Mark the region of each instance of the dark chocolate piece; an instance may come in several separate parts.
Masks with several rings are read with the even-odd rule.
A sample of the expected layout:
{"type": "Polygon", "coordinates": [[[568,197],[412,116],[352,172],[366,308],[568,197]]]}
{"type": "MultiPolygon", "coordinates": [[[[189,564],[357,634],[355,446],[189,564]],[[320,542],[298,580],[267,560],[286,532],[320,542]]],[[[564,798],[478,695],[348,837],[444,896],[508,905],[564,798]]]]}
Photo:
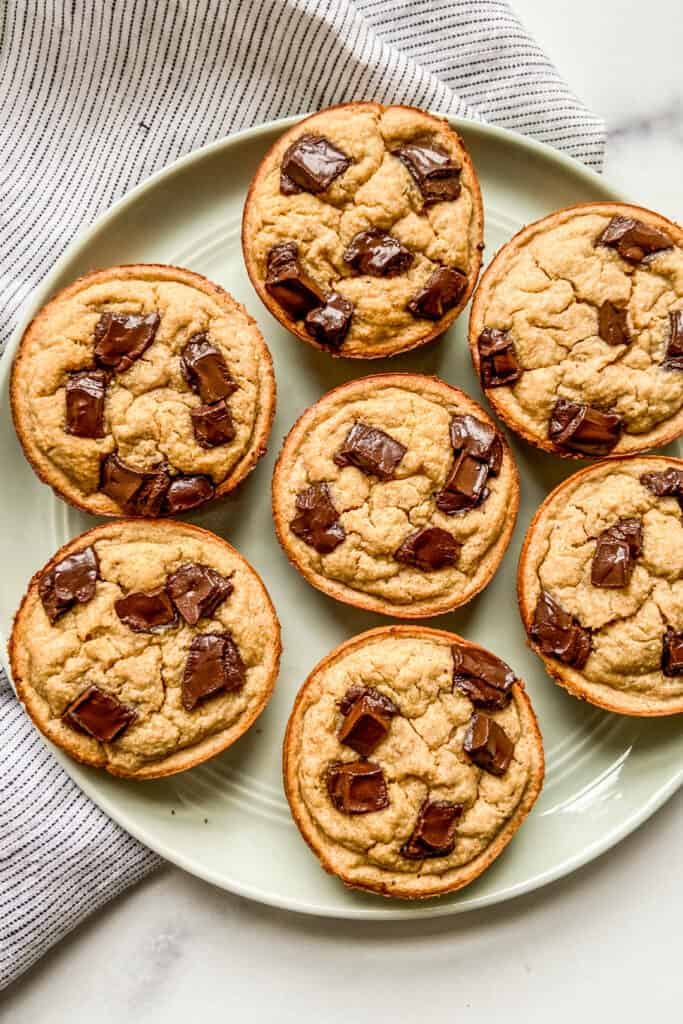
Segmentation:
{"type": "Polygon", "coordinates": [[[508,331],[490,328],[485,328],[480,334],[478,340],[479,364],[480,376],[483,388],[488,388],[508,386],[520,378],[522,374],[516,355],[515,345],[508,331]]]}
{"type": "Polygon", "coordinates": [[[376,689],[353,686],[345,695],[340,704],[340,710],[345,717],[338,734],[339,741],[353,749],[363,757],[367,757],[388,734],[392,717],[399,714],[399,710],[391,700],[376,689]]]}
{"type": "Polygon", "coordinates": [[[333,181],[349,167],[353,161],[324,137],[306,134],[301,136],[286,149],[281,162],[280,191],[286,195],[307,192],[315,194],[325,191],[333,181]]]}
{"type": "Polygon", "coordinates": [[[229,397],[238,389],[238,385],[231,376],[223,355],[210,341],[205,332],[192,336],[183,349],[180,362],[183,375],[192,389],[199,394],[203,403],[212,403],[229,397]]]}
{"type": "Polygon", "coordinates": [[[408,311],[416,317],[435,321],[440,319],[459,302],[466,289],[468,281],[467,276],[455,268],[447,267],[440,267],[432,273],[423,286],[407,304],[408,311]]]}
{"type": "Polygon", "coordinates": [[[459,415],[453,417],[450,424],[451,442],[455,452],[463,452],[487,464],[491,475],[498,475],[502,464],[503,450],[501,437],[494,428],[475,417],[470,415],[459,415]]]}
{"type": "Polygon", "coordinates": [[[133,592],[117,600],[114,606],[117,615],[122,622],[135,632],[154,632],[167,626],[175,624],[177,620],[176,612],[165,586],[149,592],[133,592]]]}
{"type": "Polygon", "coordinates": [[[190,413],[195,439],[202,448],[211,448],[228,443],[234,439],[236,432],[228,404],[224,398],[212,404],[202,405],[191,409],[190,413]]]}
{"type": "Polygon", "coordinates": [[[160,322],[159,314],[155,312],[146,315],[103,313],[94,329],[95,346],[94,351],[95,360],[100,367],[120,373],[127,371],[153,342],[160,322]]]}
{"type": "Polygon", "coordinates": [[[663,471],[654,471],[643,474],[639,478],[642,485],[644,486],[658,497],[671,496],[676,497],[683,512],[683,471],[672,466],[663,471]]]}
{"type": "Polygon", "coordinates": [[[560,397],[555,404],[550,418],[548,437],[554,443],[576,451],[591,455],[600,455],[609,453],[619,441],[622,430],[622,421],[619,415],[612,413],[605,413],[585,404],[575,403],[560,397]]]}
{"type": "Polygon", "coordinates": [[[661,668],[664,675],[668,677],[673,677],[683,675],[683,633],[677,633],[672,627],[667,626],[663,639],[661,662],[661,668]]]}
{"type": "Polygon", "coordinates": [[[676,370],[683,370],[683,310],[679,310],[669,311],[670,333],[664,360],[662,365],[665,369],[676,370]]]}
{"type": "Polygon", "coordinates": [[[620,256],[631,263],[637,263],[650,254],[673,247],[673,239],[665,231],[651,226],[637,219],[620,216],[615,216],[596,240],[596,244],[606,245],[616,249],[620,256]]]}
{"type": "Polygon", "coordinates": [[[618,306],[605,299],[600,308],[598,314],[598,333],[600,338],[610,345],[627,345],[630,341],[627,322],[627,308],[618,306]]]}
{"type": "Polygon", "coordinates": [[[183,677],[181,698],[183,707],[188,712],[193,710],[198,703],[224,690],[230,691],[242,688],[246,677],[246,669],[238,649],[230,636],[224,633],[205,633],[194,637],[189,652],[183,677]]]}
{"type": "Polygon", "coordinates": [[[290,241],[276,244],[270,250],[267,257],[267,275],[265,281],[266,289],[291,318],[298,320],[304,318],[309,311],[325,303],[325,296],[314,281],[302,270],[298,260],[298,245],[294,242],[290,241]]]}
{"type": "Polygon", "coordinates": [[[343,260],[360,274],[378,277],[395,276],[404,272],[411,266],[414,260],[414,254],[392,235],[379,228],[370,228],[355,235],[343,253],[343,260]]]}
{"type": "Polygon", "coordinates": [[[137,717],[137,712],[131,707],[122,703],[113,695],[101,690],[96,685],[91,685],[78,696],[66,709],[62,716],[62,720],[73,728],[86,733],[101,742],[110,742],[117,738],[137,717]]]}
{"type": "Polygon", "coordinates": [[[80,551],[75,552],[60,560],[54,567],[43,574],[38,585],[39,595],[47,615],[52,623],[77,603],[86,603],[94,597],[99,566],[94,547],[90,546],[80,551]]]}
{"type": "Polygon", "coordinates": [[[384,481],[392,479],[407,449],[402,444],[380,429],[356,421],[349,431],[342,445],[333,457],[336,464],[342,467],[353,465],[368,475],[373,475],[384,481]]]}
{"type": "Polygon", "coordinates": [[[438,509],[448,515],[468,511],[477,506],[488,496],[489,490],[485,487],[489,472],[489,468],[487,464],[476,459],[463,451],[456,459],[454,467],[442,490],[436,494],[436,505],[438,509]]]}
{"type": "Polygon", "coordinates": [[[425,572],[436,571],[450,565],[455,565],[458,560],[462,546],[450,533],[440,527],[426,527],[409,535],[397,550],[394,556],[397,561],[404,564],[413,566],[425,572]]]}
{"type": "Polygon", "coordinates": [[[304,324],[306,331],[321,344],[333,349],[340,348],[350,328],[354,307],[353,303],[337,292],[332,291],[327,297],[324,304],[310,311],[305,317],[304,324]]]}
{"type": "Polygon", "coordinates": [[[307,544],[322,554],[330,553],[344,540],[346,535],[343,527],[339,522],[339,514],[334,505],[327,482],[319,482],[311,485],[296,496],[296,514],[290,523],[290,530],[307,544]]]}
{"type": "Polygon", "coordinates": [[[104,436],[103,419],[107,377],[104,371],[91,369],[70,373],[66,385],[66,431],[75,436],[96,439],[104,436]]]}
{"type": "Polygon", "coordinates": [[[460,177],[461,169],[453,160],[449,153],[433,142],[408,143],[392,151],[406,167],[420,189],[425,205],[443,201],[451,201],[457,199],[461,191],[460,177]]]}
{"type": "Polygon", "coordinates": [[[210,618],[218,607],[233,592],[233,585],[231,581],[207,565],[195,563],[189,563],[181,566],[167,578],[166,585],[173,604],[186,622],[190,625],[196,625],[200,618],[210,618]]]}
{"type": "Polygon", "coordinates": [[[148,471],[142,471],[129,466],[122,461],[117,454],[113,453],[107,456],[101,465],[100,490],[118,503],[127,514],[141,516],[158,516],[162,510],[171,479],[164,467],[148,471]]]}
{"type": "Polygon", "coordinates": [[[448,855],[454,850],[457,825],[463,813],[463,806],[446,801],[432,801],[428,799],[421,806],[415,826],[411,835],[401,848],[401,855],[408,859],[420,859],[448,855]]]}
{"type": "Polygon", "coordinates": [[[501,659],[487,651],[458,644],[452,644],[451,649],[453,660],[453,682],[455,687],[466,695],[475,706],[490,709],[502,709],[509,703],[515,676],[511,668],[501,659]]]}
{"type": "Polygon", "coordinates": [[[591,566],[591,582],[593,586],[608,588],[620,588],[628,585],[634,568],[634,561],[640,555],[642,548],[642,523],[640,519],[632,518],[621,520],[601,533],[597,538],[596,547],[591,566]]]}
{"type": "Polygon", "coordinates": [[[568,665],[580,669],[585,665],[591,650],[591,634],[546,591],[542,590],[539,596],[534,615],[534,620],[530,630],[531,637],[538,645],[542,653],[556,658],[568,665]]]}
{"type": "Polygon", "coordinates": [[[464,739],[464,749],[472,761],[485,771],[497,776],[502,776],[507,771],[514,752],[514,745],[503,728],[494,720],[483,714],[475,713],[472,717],[464,739]]]}
{"type": "Polygon", "coordinates": [[[166,495],[164,510],[172,514],[185,511],[199,506],[212,499],[215,493],[215,487],[211,477],[204,475],[194,475],[192,476],[177,476],[172,479],[166,495]]]}
{"type": "Polygon", "coordinates": [[[379,765],[365,760],[352,762],[339,762],[329,765],[326,775],[327,789],[333,804],[337,810],[349,814],[362,814],[381,810],[389,806],[389,801],[386,783],[382,769],[379,765]]]}

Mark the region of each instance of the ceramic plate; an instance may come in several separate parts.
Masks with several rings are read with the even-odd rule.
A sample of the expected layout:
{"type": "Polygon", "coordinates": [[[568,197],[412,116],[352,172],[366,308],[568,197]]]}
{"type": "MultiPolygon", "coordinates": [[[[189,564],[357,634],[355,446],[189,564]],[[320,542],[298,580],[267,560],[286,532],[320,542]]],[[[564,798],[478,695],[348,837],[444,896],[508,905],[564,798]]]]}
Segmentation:
{"type": "MultiPolygon", "coordinates": [[[[228,538],[263,575],[283,624],[284,657],[274,698],[251,731],[229,751],[205,765],[163,781],[128,783],[76,764],[56,753],[69,774],[111,817],[167,859],[218,886],[265,903],[316,914],[373,919],[445,915],[487,905],[533,889],[567,873],[609,848],[645,819],[679,786],[683,772],[683,733],[677,719],[650,721],[619,717],[582,704],[551,683],[537,658],[527,651],[515,601],[515,572],[520,543],[534,510],[551,487],[578,465],[540,454],[526,446],[514,445],[522,479],[522,499],[517,529],[500,571],[485,592],[459,612],[429,620],[428,624],[455,631],[496,651],[526,680],[544,735],[548,771],[544,790],[528,821],[493,867],[463,892],[413,905],[354,893],[321,870],[291,821],[281,784],[281,739],[295,693],[317,660],[347,637],[392,620],[351,609],[315,591],[291,568],[276,541],[270,515],[270,478],[281,440],[304,408],[334,386],[362,374],[404,369],[436,374],[483,401],[466,344],[467,312],[436,344],[392,360],[366,362],[335,360],[290,336],[261,305],[248,280],[240,249],[240,216],[249,181],[265,151],[291,121],[282,121],[235,135],[189,155],[134,190],[76,239],[32,298],[25,312],[27,321],[54,291],[89,269],[118,263],[159,262],[186,266],[225,286],[257,319],[274,357],[280,400],[269,453],[235,495],[190,519],[228,538]]],[[[525,223],[576,201],[623,199],[597,175],[551,149],[498,129],[454,120],[469,148],[482,183],[486,217],[486,253],[489,257],[525,223]]],[[[3,396],[0,412],[0,463],[4,500],[0,504],[0,628],[7,639],[12,616],[30,576],[68,539],[95,524],[93,518],[69,508],[39,482],[23,458],[12,428],[7,392],[10,363],[23,323],[1,365],[3,396]]]]}

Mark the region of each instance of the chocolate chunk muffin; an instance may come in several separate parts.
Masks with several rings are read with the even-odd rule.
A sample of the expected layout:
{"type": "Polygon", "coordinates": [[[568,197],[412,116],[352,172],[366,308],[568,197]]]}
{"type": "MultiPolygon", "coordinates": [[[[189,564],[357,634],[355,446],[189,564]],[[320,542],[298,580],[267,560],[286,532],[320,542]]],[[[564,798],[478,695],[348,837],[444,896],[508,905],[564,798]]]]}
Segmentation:
{"type": "Polygon", "coordinates": [[[137,264],[88,273],[57,294],[32,320],[17,349],[11,377],[11,404],[16,429],[26,456],[40,478],[75,507],[103,516],[157,516],[180,513],[230,491],[249,473],[265,450],[275,408],[275,385],[271,356],[254,321],[227,292],[194,272],[176,267],[137,264]]]}
{"type": "Polygon", "coordinates": [[[520,609],[530,645],[542,659],[549,674],[572,694],[609,710],[636,716],[658,716],[683,712],[683,461],[661,455],[600,462],[569,477],[548,496],[532,520],[520,557],[518,583],[520,609]]]}
{"type": "Polygon", "coordinates": [[[286,438],[273,478],[273,509],[277,535],[289,559],[310,583],[334,598],[367,610],[405,618],[433,616],[467,602],[489,582],[501,561],[515,524],[519,497],[518,474],[509,446],[480,406],[458,389],[438,379],[408,372],[365,377],[334,389],[303,413],[286,438]]]}
{"type": "Polygon", "coordinates": [[[242,238],[247,271],[260,297],[274,316],[297,337],[334,355],[362,358],[389,356],[421,345],[445,331],[466,304],[480,271],[483,230],[483,208],[476,174],[461,138],[446,121],[414,108],[367,103],[350,103],[321,111],[300,121],[273,145],[261,162],[251,186],[244,210],[242,238]]]}
{"type": "Polygon", "coordinates": [[[230,544],[205,530],[180,522],[124,519],[95,528],[67,543],[32,579],[15,619],[9,646],[12,673],[17,692],[33,722],[45,736],[78,761],[105,769],[112,774],[137,779],[162,777],[190,768],[225,750],[247,730],[268,702],[277,676],[280,653],[280,627],[271,600],[257,573],[230,544]]]}
{"type": "Polygon", "coordinates": [[[350,886],[383,895],[411,899],[433,896],[459,889],[478,877],[504,849],[534,804],[544,780],[543,744],[529,697],[513,670],[496,656],[452,633],[411,625],[375,629],[348,640],[319,663],[298,692],[284,741],[284,785],[296,825],[324,868],[350,886]]]}
{"type": "Polygon", "coordinates": [[[562,457],[614,457],[639,452],[667,443],[683,433],[683,232],[678,225],[653,212],[628,204],[592,203],[561,210],[526,227],[498,252],[481,279],[472,307],[469,336],[472,357],[488,399],[497,414],[529,443],[562,457]]]}

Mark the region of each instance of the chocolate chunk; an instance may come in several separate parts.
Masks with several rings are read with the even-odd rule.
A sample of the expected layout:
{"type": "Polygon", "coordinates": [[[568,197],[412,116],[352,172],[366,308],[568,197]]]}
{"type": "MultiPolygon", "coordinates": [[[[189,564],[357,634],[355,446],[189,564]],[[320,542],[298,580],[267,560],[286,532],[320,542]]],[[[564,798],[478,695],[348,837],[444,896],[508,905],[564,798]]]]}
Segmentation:
{"type": "Polygon", "coordinates": [[[480,334],[478,339],[479,367],[482,386],[486,388],[508,386],[521,377],[522,371],[517,360],[515,346],[509,332],[497,329],[485,328],[480,334]]]}
{"type": "Polygon", "coordinates": [[[673,677],[683,675],[683,633],[676,633],[672,627],[668,626],[664,635],[661,660],[661,668],[664,675],[668,677],[673,677]]]}
{"type": "Polygon", "coordinates": [[[310,311],[305,317],[304,324],[306,331],[320,343],[334,349],[340,348],[350,328],[354,307],[353,303],[337,292],[332,292],[326,297],[325,304],[310,311]]]}
{"type": "Polygon", "coordinates": [[[333,181],[349,167],[353,160],[339,150],[326,138],[309,134],[301,136],[285,150],[281,165],[280,188],[281,193],[288,195],[305,192],[316,194],[325,191],[333,181]]]}
{"type": "Polygon", "coordinates": [[[135,709],[122,703],[113,695],[103,691],[92,684],[78,696],[67,708],[61,718],[70,726],[86,733],[101,742],[110,742],[117,738],[137,717],[135,709]]]}
{"type": "Polygon", "coordinates": [[[674,243],[670,236],[663,230],[653,227],[637,219],[615,216],[595,242],[599,244],[613,247],[626,260],[633,263],[638,263],[647,255],[672,247],[674,243]]]}
{"type": "Polygon", "coordinates": [[[224,690],[232,691],[240,688],[245,684],[246,670],[238,649],[230,636],[224,633],[203,633],[193,639],[189,652],[182,683],[182,705],[187,712],[192,711],[198,703],[224,690]]]}
{"type": "Polygon", "coordinates": [[[267,275],[265,281],[266,289],[291,318],[297,320],[304,318],[309,311],[325,303],[325,296],[314,281],[302,270],[298,260],[298,246],[292,241],[275,244],[270,250],[267,257],[267,275]]]}
{"type": "Polygon", "coordinates": [[[664,360],[662,364],[665,369],[678,370],[683,370],[683,310],[679,310],[669,311],[670,333],[664,360]]]}
{"type": "Polygon", "coordinates": [[[341,467],[353,465],[368,475],[373,475],[384,481],[392,479],[398,466],[407,450],[405,446],[380,429],[356,421],[349,431],[343,443],[334,456],[334,462],[341,467]]]}
{"type": "Polygon", "coordinates": [[[100,438],[104,436],[103,419],[106,385],[107,378],[105,372],[100,370],[86,370],[70,373],[66,385],[66,431],[75,436],[90,438],[100,438]]]}
{"type": "Polygon", "coordinates": [[[215,493],[215,487],[211,478],[205,475],[194,475],[192,476],[177,476],[172,479],[166,495],[164,510],[172,514],[185,511],[199,506],[212,499],[215,493]]]}
{"type": "Polygon", "coordinates": [[[92,599],[95,593],[99,567],[97,556],[93,547],[89,547],[69,555],[58,562],[54,567],[43,574],[38,585],[39,595],[47,615],[52,623],[77,603],[86,603],[92,599]]]}
{"type": "Polygon", "coordinates": [[[503,728],[494,720],[483,714],[475,713],[472,717],[464,741],[464,749],[474,763],[484,770],[496,776],[501,776],[507,771],[514,752],[514,745],[503,728]]]}
{"type": "Polygon", "coordinates": [[[195,439],[202,448],[211,448],[228,443],[235,438],[236,432],[230,411],[227,402],[223,399],[212,404],[202,405],[191,409],[190,413],[195,439]]]}
{"type": "Polygon", "coordinates": [[[449,201],[457,199],[461,191],[460,177],[461,169],[452,159],[449,153],[435,143],[408,143],[392,151],[406,167],[417,184],[423,197],[425,205],[443,201],[449,201]]]}
{"type": "Polygon", "coordinates": [[[459,415],[453,417],[450,424],[451,443],[456,452],[463,452],[487,464],[491,475],[498,475],[502,464],[503,450],[501,437],[494,428],[475,417],[470,415],[459,415]]]}
{"type": "Polygon", "coordinates": [[[352,762],[339,762],[331,764],[328,768],[326,778],[328,793],[336,809],[346,814],[362,814],[381,810],[389,805],[388,793],[383,771],[377,764],[363,760],[352,762]]]}
{"type": "Polygon", "coordinates": [[[464,645],[453,644],[451,648],[453,660],[453,682],[455,687],[466,695],[475,706],[490,709],[500,709],[506,707],[511,698],[511,690],[515,680],[514,672],[502,659],[480,648],[471,648],[464,645]]]}
{"type": "Polygon", "coordinates": [[[591,651],[590,633],[546,591],[542,590],[539,596],[530,633],[543,653],[557,658],[564,663],[579,669],[583,668],[591,651]]]}
{"type": "Polygon", "coordinates": [[[618,306],[606,299],[600,307],[598,315],[598,333],[600,338],[610,345],[627,345],[630,341],[627,323],[627,308],[618,306]]]}
{"type": "Polygon", "coordinates": [[[96,325],[94,332],[95,344],[94,353],[96,362],[104,368],[122,373],[129,369],[153,342],[160,322],[159,314],[154,312],[146,315],[103,313],[96,325]]]}
{"type": "Polygon", "coordinates": [[[117,615],[122,622],[135,632],[154,632],[167,626],[175,624],[177,619],[175,610],[165,586],[149,592],[135,592],[117,600],[114,606],[117,615]]]}
{"type": "Polygon", "coordinates": [[[609,453],[619,441],[622,430],[622,421],[619,415],[612,413],[605,413],[588,405],[575,403],[560,397],[554,406],[549,424],[549,439],[556,444],[573,450],[591,455],[600,455],[609,453]]]}
{"type": "Polygon", "coordinates": [[[343,259],[360,274],[378,277],[395,276],[404,272],[412,265],[415,255],[397,239],[380,228],[370,228],[355,235],[343,253],[343,259]]]}
{"type": "Polygon", "coordinates": [[[322,554],[330,553],[344,540],[346,535],[343,526],[338,522],[339,514],[334,505],[327,482],[320,482],[311,485],[296,496],[296,514],[290,523],[290,530],[307,544],[322,554]]]}
{"type": "Polygon", "coordinates": [[[462,546],[450,533],[440,527],[426,527],[409,535],[397,550],[394,556],[397,561],[404,564],[414,566],[425,572],[440,570],[446,566],[457,564],[462,546]]]}
{"type": "Polygon", "coordinates": [[[407,308],[415,317],[437,321],[459,302],[466,289],[468,281],[467,276],[457,269],[449,267],[440,267],[432,273],[423,286],[408,303],[407,308]]]}
{"type": "Polygon", "coordinates": [[[642,551],[642,523],[640,519],[632,518],[622,520],[602,532],[598,537],[591,567],[591,582],[593,586],[608,588],[620,588],[628,585],[634,568],[634,561],[642,551]]]}
{"type": "Polygon", "coordinates": [[[683,512],[683,471],[674,467],[670,467],[663,471],[655,471],[642,474],[639,479],[642,485],[648,489],[658,497],[670,496],[676,497],[683,512]]]}
{"type": "Polygon", "coordinates": [[[427,800],[422,804],[415,826],[411,835],[401,848],[401,855],[408,859],[422,859],[428,857],[446,856],[454,850],[457,824],[463,812],[463,806],[445,801],[435,801],[427,800]]]}
{"type": "Polygon", "coordinates": [[[388,734],[392,717],[399,714],[399,710],[391,700],[376,689],[353,686],[345,695],[340,704],[340,710],[345,717],[338,734],[339,741],[353,749],[363,757],[367,757],[388,734]]]}
{"type": "Polygon", "coordinates": [[[170,476],[163,467],[149,471],[141,471],[127,465],[115,453],[107,456],[101,467],[100,490],[118,503],[127,514],[142,516],[157,516],[161,513],[171,480],[170,476]]]}
{"type": "Polygon", "coordinates": [[[443,512],[448,515],[471,510],[485,500],[489,493],[486,483],[490,469],[487,464],[474,458],[463,451],[457,458],[450,476],[446,481],[442,490],[436,494],[436,506],[443,512]]]}
{"type": "Polygon", "coordinates": [[[197,563],[189,563],[181,566],[167,578],[167,590],[177,610],[189,625],[196,625],[200,618],[210,618],[218,607],[233,592],[233,585],[230,580],[208,566],[197,563]]]}
{"type": "Polygon", "coordinates": [[[180,364],[183,375],[193,390],[199,394],[203,403],[212,403],[227,398],[237,390],[238,386],[232,377],[222,354],[209,340],[205,332],[193,336],[183,348],[180,364]]]}

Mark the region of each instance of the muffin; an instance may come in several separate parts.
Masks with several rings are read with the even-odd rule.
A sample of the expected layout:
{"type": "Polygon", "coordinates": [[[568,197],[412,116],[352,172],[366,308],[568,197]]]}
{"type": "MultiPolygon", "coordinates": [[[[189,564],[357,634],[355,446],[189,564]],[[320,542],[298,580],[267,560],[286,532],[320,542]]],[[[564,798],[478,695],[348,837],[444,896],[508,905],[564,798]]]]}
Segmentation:
{"type": "Polygon", "coordinates": [[[542,659],[549,674],[572,694],[609,710],[636,716],[658,716],[683,712],[683,461],[661,455],[600,462],[571,476],[550,493],[534,517],[524,542],[519,565],[518,588],[521,613],[531,646],[542,659]]]}
{"type": "Polygon", "coordinates": [[[468,343],[488,401],[506,424],[533,445],[562,457],[623,456],[666,444],[683,433],[683,230],[660,215],[636,206],[614,203],[592,203],[561,210],[525,228],[500,250],[482,277],[472,307],[468,343]]]}
{"type": "Polygon", "coordinates": [[[347,885],[383,895],[410,899],[433,896],[459,889],[478,877],[503,850],[530,810],[541,789],[544,771],[543,744],[533,709],[521,681],[504,661],[451,633],[413,625],[377,628],[344,642],[319,663],[298,692],[284,741],[284,785],[295,822],[325,870],[338,876],[347,885]]]}
{"type": "Polygon", "coordinates": [[[263,157],[250,188],[244,210],[242,236],[245,263],[254,287],[272,314],[290,331],[308,343],[331,354],[357,358],[389,356],[421,345],[444,332],[467,303],[480,269],[483,244],[483,210],[477,177],[462,140],[446,121],[415,108],[358,102],[337,106],[309,116],[284,133],[263,157]]]}
{"type": "Polygon", "coordinates": [[[230,544],[203,529],[179,522],[127,519],[97,527],[70,541],[34,576],[16,616],[9,646],[12,674],[20,700],[40,732],[76,760],[128,778],[159,778],[190,768],[225,750],[247,730],[268,702],[279,670],[280,628],[270,597],[256,572],[230,544]]]}
{"type": "Polygon", "coordinates": [[[509,446],[480,406],[461,391],[435,378],[409,373],[390,373],[362,378],[336,388],[304,412],[287,436],[273,476],[273,513],[279,541],[291,562],[310,583],[334,598],[366,610],[404,618],[432,616],[466,603],[490,581],[502,559],[515,523],[519,497],[518,474],[509,446]]]}
{"type": "Polygon", "coordinates": [[[265,450],[275,408],[275,385],[271,356],[254,321],[227,292],[194,272],[170,266],[137,264],[90,272],[57,294],[34,318],[23,335],[15,357],[11,379],[11,403],[15,427],[28,460],[40,478],[75,507],[102,516],[156,516],[180,513],[230,491],[249,473],[265,450]]]}

